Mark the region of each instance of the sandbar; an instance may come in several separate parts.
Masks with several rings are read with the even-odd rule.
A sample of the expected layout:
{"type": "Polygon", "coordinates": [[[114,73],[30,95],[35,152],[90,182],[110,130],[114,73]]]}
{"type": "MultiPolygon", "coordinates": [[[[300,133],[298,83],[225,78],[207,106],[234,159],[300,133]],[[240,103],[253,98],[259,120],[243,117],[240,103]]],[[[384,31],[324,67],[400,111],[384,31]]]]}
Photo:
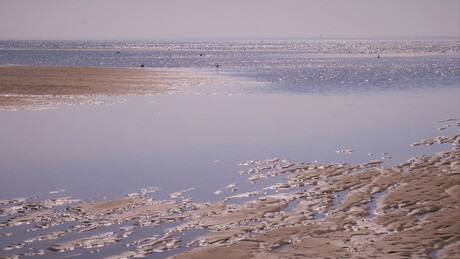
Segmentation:
{"type": "Polygon", "coordinates": [[[76,104],[93,102],[98,98],[110,96],[153,94],[171,93],[185,86],[198,84],[205,79],[209,81],[208,76],[193,72],[175,70],[147,68],[113,68],[91,67],[67,67],[35,66],[6,66],[0,68],[0,110],[34,109],[61,104],[76,104]]]}

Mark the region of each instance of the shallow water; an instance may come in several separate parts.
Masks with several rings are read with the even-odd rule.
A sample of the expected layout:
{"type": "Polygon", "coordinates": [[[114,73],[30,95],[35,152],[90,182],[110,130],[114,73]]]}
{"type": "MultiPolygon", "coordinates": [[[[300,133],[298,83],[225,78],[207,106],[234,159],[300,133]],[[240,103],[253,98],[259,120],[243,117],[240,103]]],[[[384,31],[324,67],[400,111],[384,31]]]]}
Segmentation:
{"type": "Polygon", "coordinates": [[[200,200],[214,199],[212,192],[234,182],[241,167],[236,164],[252,159],[288,158],[296,162],[337,162],[360,163],[386,156],[391,156],[384,165],[388,166],[403,162],[414,156],[431,153],[451,148],[441,145],[410,147],[412,142],[441,135],[450,135],[459,131],[455,123],[443,131],[435,130],[448,122],[438,123],[439,120],[458,116],[460,89],[448,89],[432,91],[392,92],[373,94],[334,95],[248,94],[240,96],[181,94],[158,96],[132,97],[130,102],[109,106],[60,106],[56,110],[0,112],[0,145],[1,197],[8,198],[36,195],[45,195],[48,191],[66,189],[65,195],[83,198],[106,196],[117,197],[152,186],[161,188],[154,197],[167,197],[170,193],[190,188],[196,188],[186,194],[200,200]],[[335,151],[353,148],[353,153],[345,154],[335,151]]]}

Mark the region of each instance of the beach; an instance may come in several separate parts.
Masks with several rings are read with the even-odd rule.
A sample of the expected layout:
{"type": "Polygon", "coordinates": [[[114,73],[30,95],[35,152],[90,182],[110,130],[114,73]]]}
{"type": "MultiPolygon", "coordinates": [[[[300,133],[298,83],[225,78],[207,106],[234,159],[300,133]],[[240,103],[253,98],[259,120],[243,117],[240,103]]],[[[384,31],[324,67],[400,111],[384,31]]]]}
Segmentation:
{"type": "Polygon", "coordinates": [[[320,42],[275,41],[259,46],[259,42],[199,43],[177,43],[171,51],[167,43],[155,43],[154,48],[135,48],[123,52],[123,46],[137,46],[122,42],[104,42],[100,50],[76,41],[76,50],[45,42],[43,47],[25,47],[0,50],[6,58],[0,71],[0,258],[85,258],[89,257],[106,258],[344,258],[456,258],[460,251],[459,199],[460,195],[460,127],[457,42],[380,42],[332,42],[324,50],[320,42]],[[381,58],[373,57],[375,46],[386,47],[381,58]],[[370,53],[360,54],[361,45],[367,45],[370,53]],[[311,45],[313,55],[305,54],[311,45]],[[317,56],[318,48],[326,54],[317,56]],[[46,55],[46,66],[40,65],[46,55]]]}
{"type": "Polygon", "coordinates": [[[460,1],[282,1],[244,0],[222,1],[28,1],[0,0],[0,259],[84,259],[91,258],[122,259],[143,257],[155,259],[383,258],[460,259],[460,1]]]}

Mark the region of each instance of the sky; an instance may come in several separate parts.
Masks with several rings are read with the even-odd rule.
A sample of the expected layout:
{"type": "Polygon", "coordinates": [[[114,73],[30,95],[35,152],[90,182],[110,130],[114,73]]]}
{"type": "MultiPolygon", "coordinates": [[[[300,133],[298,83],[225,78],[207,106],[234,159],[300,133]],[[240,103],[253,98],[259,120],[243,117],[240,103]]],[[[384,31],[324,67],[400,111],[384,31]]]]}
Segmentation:
{"type": "Polygon", "coordinates": [[[0,0],[0,39],[168,39],[253,38],[350,38],[411,37],[437,37],[441,36],[460,37],[460,0],[80,0],[76,1],[58,0],[0,0]]]}

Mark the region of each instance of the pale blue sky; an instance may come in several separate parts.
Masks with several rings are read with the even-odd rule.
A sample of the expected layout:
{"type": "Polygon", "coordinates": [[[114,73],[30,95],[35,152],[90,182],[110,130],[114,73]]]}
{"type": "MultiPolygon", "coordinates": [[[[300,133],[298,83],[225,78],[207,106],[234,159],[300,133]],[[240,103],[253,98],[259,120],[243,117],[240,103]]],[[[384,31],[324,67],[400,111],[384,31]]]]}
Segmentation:
{"type": "Polygon", "coordinates": [[[273,0],[88,0],[73,1],[57,0],[0,0],[0,39],[147,39],[180,38],[303,38],[319,37],[335,38],[449,36],[460,37],[460,0],[273,0]]]}

